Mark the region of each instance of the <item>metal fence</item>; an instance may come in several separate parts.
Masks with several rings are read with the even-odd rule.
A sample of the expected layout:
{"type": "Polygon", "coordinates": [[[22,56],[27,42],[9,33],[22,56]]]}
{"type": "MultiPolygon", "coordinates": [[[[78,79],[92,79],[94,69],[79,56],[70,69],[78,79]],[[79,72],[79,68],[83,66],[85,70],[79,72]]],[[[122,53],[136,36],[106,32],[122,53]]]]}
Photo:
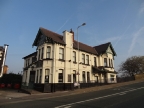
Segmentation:
{"type": "Polygon", "coordinates": [[[25,83],[22,84],[22,88],[25,89],[34,89],[41,92],[52,92],[61,91],[68,90],[72,90],[80,88],[87,88],[97,86],[99,86],[111,84],[125,82],[135,80],[135,78],[133,77],[126,77],[122,78],[114,78],[104,79],[100,79],[96,81],[94,80],[86,81],[82,81],[71,83],[53,83],[39,84],[40,83],[35,84],[37,83],[33,84],[29,83],[27,87],[25,83]]]}

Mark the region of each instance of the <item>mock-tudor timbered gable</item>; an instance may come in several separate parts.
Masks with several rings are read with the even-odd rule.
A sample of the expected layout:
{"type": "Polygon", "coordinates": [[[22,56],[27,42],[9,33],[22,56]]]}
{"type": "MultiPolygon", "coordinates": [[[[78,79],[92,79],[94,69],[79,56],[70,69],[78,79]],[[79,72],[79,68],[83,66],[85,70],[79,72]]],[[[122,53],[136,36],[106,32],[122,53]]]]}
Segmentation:
{"type": "Polygon", "coordinates": [[[113,54],[113,53],[110,47],[109,46],[106,52],[109,53],[113,54]]]}

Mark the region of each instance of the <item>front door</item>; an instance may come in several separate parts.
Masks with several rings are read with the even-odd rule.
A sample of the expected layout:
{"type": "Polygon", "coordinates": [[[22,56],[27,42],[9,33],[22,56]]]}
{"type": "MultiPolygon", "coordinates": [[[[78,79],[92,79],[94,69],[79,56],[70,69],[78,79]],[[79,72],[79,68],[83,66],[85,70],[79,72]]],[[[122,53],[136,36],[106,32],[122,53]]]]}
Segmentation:
{"type": "Polygon", "coordinates": [[[95,82],[98,83],[98,76],[95,76],[95,82]]]}

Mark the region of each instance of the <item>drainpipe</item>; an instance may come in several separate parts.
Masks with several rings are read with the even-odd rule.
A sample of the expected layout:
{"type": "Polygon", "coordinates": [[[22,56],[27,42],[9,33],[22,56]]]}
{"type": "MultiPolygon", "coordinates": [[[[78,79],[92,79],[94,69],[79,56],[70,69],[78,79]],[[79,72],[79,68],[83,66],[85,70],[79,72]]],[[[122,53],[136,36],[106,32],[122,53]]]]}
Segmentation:
{"type": "Polygon", "coordinates": [[[5,44],[4,43],[5,49],[3,59],[1,70],[0,77],[4,76],[3,75],[3,69],[5,64],[7,51],[9,45],[5,44]]]}

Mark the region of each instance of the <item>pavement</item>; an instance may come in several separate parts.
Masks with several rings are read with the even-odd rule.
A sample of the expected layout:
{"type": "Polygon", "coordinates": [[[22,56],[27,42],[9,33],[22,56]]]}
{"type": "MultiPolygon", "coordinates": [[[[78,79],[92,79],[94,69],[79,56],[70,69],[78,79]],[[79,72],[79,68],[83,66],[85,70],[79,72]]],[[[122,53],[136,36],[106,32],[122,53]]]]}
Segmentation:
{"type": "Polygon", "coordinates": [[[144,79],[139,79],[141,80],[138,80],[126,82],[113,84],[100,86],[93,87],[81,89],[77,89],[72,91],[59,91],[52,93],[45,93],[37,92],[36,94],[32,94],[32,95],[20,92],[17,91],[19,90],[7,89],[0,89],[0,103],[2,102],[6,102],[6,101],[10,102],[11,101],[17,100],[21,99],[19,100],[35,99],[42,99],[51,98],[64,96],[71,95],[86,93],[90,92],[103,90],[117,87],[128,85],[141,82],[144,82],[144,79]]]}

